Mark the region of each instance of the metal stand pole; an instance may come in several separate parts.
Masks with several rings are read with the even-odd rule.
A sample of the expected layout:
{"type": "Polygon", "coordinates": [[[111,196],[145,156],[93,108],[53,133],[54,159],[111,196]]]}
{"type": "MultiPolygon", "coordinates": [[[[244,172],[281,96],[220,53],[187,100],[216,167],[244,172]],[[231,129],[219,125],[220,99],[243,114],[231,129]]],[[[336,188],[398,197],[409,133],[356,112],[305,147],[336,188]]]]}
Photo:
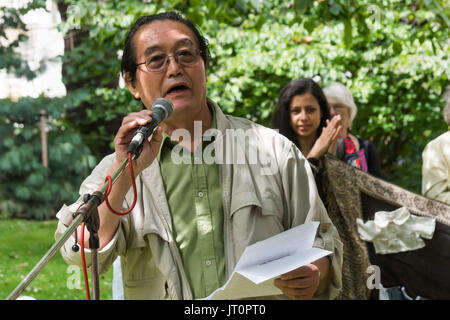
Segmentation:
{"type": "Polygon", "coordinates": [[[98,260],[99,239],[98,236],[98,232],[100,225],[98,210],[98,206],[103,202],[104,197],[102,193],[97,191],[90,195],[85,195],[85,205],[80,208],[75,214],[81,215],[84,217],[84,221],[86,221],[86,226],[90,234],[89,243],[89,247],[91,250],[91,264],[92,272],[93,294],[94,300],[100,300],[99,283],[98,260]]]}
{"type": "MultiPolygon", "coordinates": [[[[20,295],[36,277],[61,248],[82,222],[85,221],[89,231],[91,232],[90,244],[92,256],[91,255],[94,299],[99,299],[99,286],[98,263],[98,257],[97,259],[99,241],[98,236],[99,220],[97,207],[101,204],[108,185],[106,182],[100,190],[93,193],[93,195],[86,198],[85,204],[80,207],[74,215],[74,219],[66,231],[57,242],[55,242],[45,255],[41,259],[30,272],[22,281],[11,293],[5,300],[16,300],[20,295]]],[[[122,162],[117,170],[111,176],[113,184],[128,165],[128,158],[122,162]]],[[[133,155],[132,160],[138,157],[133,155]]]]}
{"type": "Polygon", "coordinates": [[[98,262],[98,258],[97,249],[91,249],[92,255],[91,253],[92,271],[92,281],[93,299],[96,300],[100,300],[100,288],[99,281],[98,262]]]}
{"type": "Polygon", "coordinates": [[[41,271],[54,256],[64,244],[71,235],[82,222],[84,217],[80,214],[70,225],[66,231],[58,241],[54,243],[52,247],[49,250],[36,265],[31,271],[14,290],[5,300],[16,300],[19,296],[41,271]]]}

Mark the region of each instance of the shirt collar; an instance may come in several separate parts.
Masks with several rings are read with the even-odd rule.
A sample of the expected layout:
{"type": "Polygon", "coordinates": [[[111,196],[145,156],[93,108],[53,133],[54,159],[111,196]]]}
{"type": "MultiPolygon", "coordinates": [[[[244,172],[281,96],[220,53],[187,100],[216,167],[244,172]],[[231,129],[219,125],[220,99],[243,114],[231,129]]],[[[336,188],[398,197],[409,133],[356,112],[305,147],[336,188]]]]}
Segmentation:
{"type": "MultiPolygon", "coordinates": [[[[161,143],[157,157],[159,163],[161,156],[161,152],[163,148],[167,148],[172,149],[176,144],[177,146],[178,142],[173,140],[171,140],[170,136],[165,132],[163,130],[162,135],[162,143],[161,143]]],[[[211,129],[217,129],[217,123],[215,106],[213,105],[212,100],[207,99],[208,107],[208,108],[211,113],[212,118],[211,121],[211,129]]],[[[206,137],[214,136],[213,130],[208,129],[203,136],[206,137]]],[[[210,139],[207,139],[203,141],[208,144],[209,143],[214,140],[210,139]]]]}

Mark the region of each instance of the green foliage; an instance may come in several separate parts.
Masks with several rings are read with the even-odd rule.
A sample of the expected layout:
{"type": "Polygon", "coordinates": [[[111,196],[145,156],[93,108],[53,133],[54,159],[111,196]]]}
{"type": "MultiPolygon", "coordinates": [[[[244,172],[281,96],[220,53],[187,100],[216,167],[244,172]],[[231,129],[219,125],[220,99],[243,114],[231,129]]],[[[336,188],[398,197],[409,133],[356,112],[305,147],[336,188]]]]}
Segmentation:
{"type": "MultiPolygon", "coordinates": [[[[124,115],[142,108],[124,88],[119,88],[120,55],[128,29],[139,16],[172,10],[178,11],[196,23],[210,43],[212,62],[208,71],[208,95],[219,103],[225,112],[249,118],[268,127],[281,87],[292,78],[319,76],[322,87],[338,80],[348,86],[353,93],[358,107],[358,114],[353,125],[353,133],[372,140],[378,148],[384,178],[413,191],[420,192],[421,151],[427,142],[447,129],[441,115],[444,103],[441,98],[443,89],[449,84],[449,9],[444,0],[327,0],[323,1],[305,0],[221,0],[126,1],[62,0],[57,4],[62,10],[63,21],[59,27],[66,37],[66,50],[63,59],[63,77],[68,93],[65,99],[23,99],[17,103],[0,101],[0,133],[4,138],[0,143],[0,201],[2,214],[16,215],[25,213],[30,217],[49,217],[64,203],[71,203],[81,181],[100,158],[111,151],[113,138],[124,115]],[[50,169],[45,169],[40,162],[40,135],[37,122],[40,109],[45,109],[52,119],[49,123],[50,169]],[[74,47],[67,46],[73,40],[74,47]]],[[[19,75],[32,77],[24,62],[19,60],[14,50],[23,39],[0,49],[0,67],[19,75]]],[[[7,22],[0,26],[0,40],[5,39],[5,29],[10,26],[26,29],[20,21],[20,11],[3,11],[2,19],[7,22]]],[[[33,6],[43,6],[44,1],[31,1],[33,6]]]]}
{"type": "MultiPolygon", "coordinates": [[[[359,109],[353,128],[355,133],[374,142],[378,148],[385,178],[399,182],[405,187],[418,192],[420,183],[420,169],[409,173],[410,183],[398,180],[395,174],[411,167],[410,160],[420,168],[420,158],[412,156],[414,151],[421,150],[429,139],[447,130],[440,114],[444,103],[441,99],[443,89],[449,82],[449,8],[441,1],[394,0],[368,1],[331,0],[325,1],[301,0],[288,2],[279,0],[253,1],[249,0],[231,1],[153,1],[149,3],[138,1],[116,1],[100,2],[84,0],[65,2],[79,9],[68,12],[68,20],[60,26],[66,31],[76,27],[89,31],[75,50],[66,53],[68,77],[84,83],[80,90],[91,100],[89,115],[83,119],[85,132],[98,145],[101,138],[111,142],[116,128],[109,131],[98,126],[89,131],[89,123],[97,121],[99,117],[113,118],[140,107],[110,80],[118,78],[119,58],[112,54],[122,49],[124,38],[129,27],[138,16],[170,10],[179,11],[198,25],[210,43],[213,60],[208,72],[208,95],[218,101],[225,112],[249,118],[265,125],[270,125],[270,120],[281,86],[293,78],[319,76],[322,87],[338,80],[348,86],[353,93],[359,109]],[[112,100],[105,100],[97,88],[104,88],[112,100]]],[[[69,94],[81,95],[75,90],[69,94]]]]}
{"type": "Polygon", "coordinates": [[[2,217],[15,216],[39,219],[46,219],[54,216],[56,210],[60,208],[63,203],[70,203],[75,200],[79,185],[96,163],[96,159],[90,155],[89,149],[83,142],[80,135],[60,120],[64,117],[64,99],[48,98],[22,98],[16,103],[6,100],[0,100],[0,156],[0,213],[2,217]],[[43,109],[49,119],[47,123],[48,149],[48,169],[42,163],[41,148],[40,113],[43,109]]]}
{"type": "Polygon", "coordinates": [[[348,86],[353,93],[359,109],[352,131],[375,142],[381,159],[384,177],[409,189],[419,193],[421,180],[420,172],[421,162],[420,153],[431,135],[435,136],[447,130],[441,112],[444,105],[441,95],[450,78],[448,28],[441,14],[424,4],[417,5],[412,1],[386,1],[367,7],[370,1],[365,1],[365,5],[346,6],[335,1],[328,1],[316,6],[308,7],[309,14],[299,17],[292,14],[269,20],[255,28],[258,15],[249,15],[246,21],[238,28],[230,26],[219,28],[214,25],[208,31],[211,35],[211,46],[215,61],[209,76],[209,95],[220,102],[226,112],[248,117],[266,125],[270,125],[269,119],[276,103],[279,89],[292,78],[320,76],[322,87],[338,80],[348,86]]]}
{"type": "Polygon", "coordinates": [[[67,100],[67,112],[68,125],[74,130],[80,133],[93,155],[99,160],[101,157],[114,151],[113,140],[115,134],[120,125],[122,119],[124,115],[134,111],[138,111],[141,107],[137,104],[129,93],[127,89],[114,89],[103,87],[94,87],[90,88],[82,88],[75,91],[68,95],[67,100]]]}

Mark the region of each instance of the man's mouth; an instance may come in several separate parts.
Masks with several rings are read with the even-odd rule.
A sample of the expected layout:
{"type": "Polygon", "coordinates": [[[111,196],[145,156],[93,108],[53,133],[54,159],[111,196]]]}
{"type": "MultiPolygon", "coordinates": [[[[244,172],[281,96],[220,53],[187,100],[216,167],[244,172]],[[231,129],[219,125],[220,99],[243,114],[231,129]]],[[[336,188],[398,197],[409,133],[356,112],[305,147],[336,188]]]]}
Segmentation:
{"type": "Polygon", "coordinates": [[[183,93],[187,90],[189,90],[189,88],[185,85],[178,85],[171,88],[167,91],[166,95],[176,95],[182,93],[183,93]]]}

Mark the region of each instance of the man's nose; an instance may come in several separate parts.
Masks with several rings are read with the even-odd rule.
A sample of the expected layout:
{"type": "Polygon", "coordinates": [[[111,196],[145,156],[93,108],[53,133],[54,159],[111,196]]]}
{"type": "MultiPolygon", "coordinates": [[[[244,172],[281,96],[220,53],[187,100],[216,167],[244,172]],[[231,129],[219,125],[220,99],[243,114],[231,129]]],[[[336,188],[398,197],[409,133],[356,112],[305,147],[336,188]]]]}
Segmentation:
{"type": "Polygon", "coordinates": [[[168,56],[168,59],[166,63],[168,64],[168,66],[166,72],[168,77],[176,76],[180,74],[182,69],[179,64],[176,60],[174,56],[168,56]]]}

